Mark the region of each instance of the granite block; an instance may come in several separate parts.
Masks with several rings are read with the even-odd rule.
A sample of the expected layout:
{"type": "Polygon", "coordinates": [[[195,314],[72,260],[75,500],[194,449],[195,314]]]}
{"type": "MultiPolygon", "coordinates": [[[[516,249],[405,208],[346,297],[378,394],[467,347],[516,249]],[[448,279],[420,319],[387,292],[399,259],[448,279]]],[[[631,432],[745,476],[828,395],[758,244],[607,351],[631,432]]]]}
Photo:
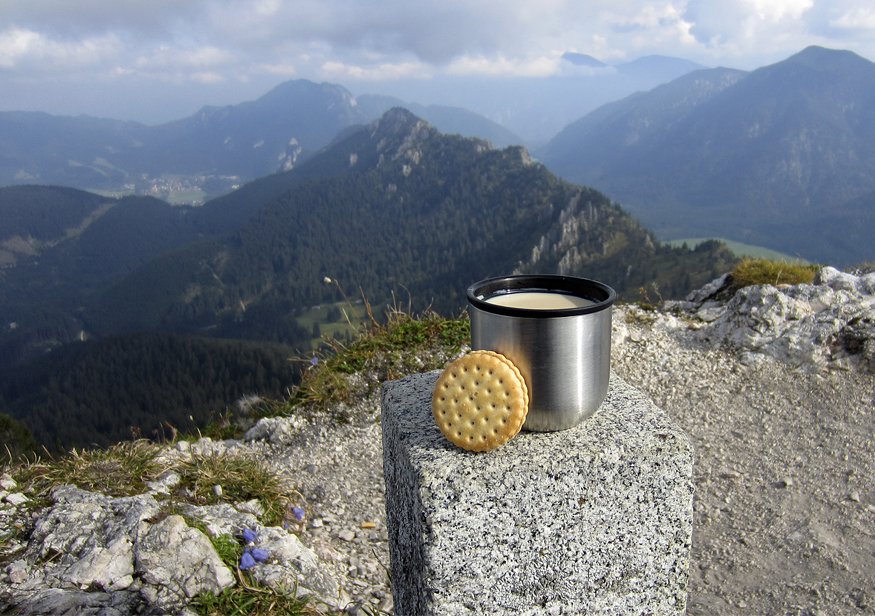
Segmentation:
{"type": "Polygon", "coordinates": [[[498,614],[677,615],[685,612],[693,507],[692,448],[685,434],[642,394],[612,374],[607,397],[597,413],[576,428],[552,433],[523,432],[505,445],[484,453],[463,451],[445,439],[433,420],[430,404],[432,390],[440,372],[430,372],[383,384],[382,414],[387,516],[395,613],[399,616],[498,614]]]}

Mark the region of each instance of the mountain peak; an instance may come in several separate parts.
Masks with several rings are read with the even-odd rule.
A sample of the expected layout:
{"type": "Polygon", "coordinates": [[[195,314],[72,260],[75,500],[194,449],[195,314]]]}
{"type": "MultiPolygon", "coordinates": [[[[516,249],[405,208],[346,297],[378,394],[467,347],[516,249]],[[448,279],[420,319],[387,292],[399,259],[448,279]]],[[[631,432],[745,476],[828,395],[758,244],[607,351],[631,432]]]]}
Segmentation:
{"type": "Polygon", "coordinates": [[[595,111],[557,135],[539,156],[546,165],[568,179],[606,190],[665,238],[725,237],[822,262],[844,266],[871,260],[872,199],[875,194],[875,165],[872,154],[875,132],[871,111],[875,102],[875,64],[854,53],[811,46],[785,60],[745,74],[731,69],[700,70],[675,81],[595,111]]]}
{"type": "Polygon", "coordinates": [[[608,66],[608,65],[590,55],[571,52],[565,52],[561,57],[575,65],[593,68],[602,68],[608,66]]]}
{"type": "MultiPolygon", "coordinates": [[[[420,143],[439,134],[437,129],[403,107],[394,107],[385,112],[383,116],[371,123],[371,141],[376,143],[376,151],[382,159],[384,154],[390,154],[392,161],[404,156],[410,158],[420,143]]],[[[413,156],[417,161],[419,157],[413,156]]]]}
{"type": "Polygon", "coordinates": [[[871,70],[872,62],[849,50],[838,50],[812,45],[786,59],[771,66],[801,66],[821,70],[837,71],[858,70],[863,67],[867,67],[871,70]]]}
{"type": "Polygon", "coordinates": [[[435,133],[438,131],[435,128],[405,108],[400,106],[389,109],[379,118],[371,123],[373,136],[392,137],[411,131],[417,131],[427,127],[427,132],[435,133]]]}

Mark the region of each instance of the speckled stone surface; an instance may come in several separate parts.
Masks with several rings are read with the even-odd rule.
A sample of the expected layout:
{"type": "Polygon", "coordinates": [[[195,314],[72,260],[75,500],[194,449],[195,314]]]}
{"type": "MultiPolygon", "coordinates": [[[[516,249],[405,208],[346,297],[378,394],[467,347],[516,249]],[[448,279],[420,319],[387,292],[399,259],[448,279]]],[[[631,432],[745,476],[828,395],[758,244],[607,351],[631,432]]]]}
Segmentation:
{"type": "Polygon", "coordinates": [[[383,384],[382,415],[387,510],[395,613],[399,616],[498,614],[676,615],[685,611],[693,507],[692,448],[685,434],[643,395],[612,374],[605,403],[595,415],[574,429],[550,433],[523,432],[504,446],[480,454],[459,449],[444,438],[433,420],[430,406],[432,389],[440,373],[430,372],[383,384]]]}

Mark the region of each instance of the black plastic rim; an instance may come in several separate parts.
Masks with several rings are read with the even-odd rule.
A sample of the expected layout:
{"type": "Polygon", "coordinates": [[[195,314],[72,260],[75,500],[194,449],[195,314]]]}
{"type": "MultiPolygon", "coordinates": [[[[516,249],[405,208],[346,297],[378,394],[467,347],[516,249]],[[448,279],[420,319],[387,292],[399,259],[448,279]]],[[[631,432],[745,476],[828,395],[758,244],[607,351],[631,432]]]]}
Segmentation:
{"type": "Polygon", "coordinates": [[[521,275],[487,279],[471,285],[467,290],[467,297],[470,304],[480,310],[495,314],[517,317],[542,318],[573,316],[597,313],[610,307],[616,301],[616,293],[611,287],[599,282],[577,277],[553,275],[521,275]],[[486,300],[498,294],[530,291],[541,292],[558,292],[576,296],[595,302],[593,305],[575,308],[544,310],[516,308],[488,303],[486,300]]]}

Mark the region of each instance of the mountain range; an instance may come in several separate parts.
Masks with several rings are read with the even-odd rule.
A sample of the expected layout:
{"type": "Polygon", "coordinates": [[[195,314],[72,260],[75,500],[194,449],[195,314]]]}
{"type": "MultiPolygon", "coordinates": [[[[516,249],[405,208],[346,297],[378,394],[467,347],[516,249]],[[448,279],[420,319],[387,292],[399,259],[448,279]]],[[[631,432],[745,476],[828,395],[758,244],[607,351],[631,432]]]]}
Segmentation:
{"type": "Polygon", "coordinates": [[[403,108],[393,108],[372,124],[342,132],[332,145],[290,171],[268,175],[199,207],[175,207],[151,197],[108,198],[68,188],[16,185],[0,189],[0,245],[5,266],[0,271],[0,319],[7,324],[0,339],[0,353],[8,362],[29,355],[28,349],[46,348],[75,339],[140,331],[156,331],[301,343],[302,333],[295,319],[309,306],[342,299],[323,279],[341,279],[351,293],[360,286],[376,306],[411,292],[420,310],[429,305],[447,315],[464,308],[463,290],[475,279],[515,271],[549,271],[609,278],[619,292],[636,297],[638,288],[656,280],[667,296],[680,294],[709,277],[728,254],[667,248],[603,193],[561,182],[518,145],[499,150],[486,141],[445,134],[403,108]]]}
{"type": "Polygon", "coordinates": [[[450,107],[467,109],[503,126],[522,138],[518,143],[534,149],[544,144],[567,125],[604,104],[621,99],[640,91],[646,91],[704,66],[684,59],[656,55],[646,56],[627,62],[608,64],[591,57],[569,52],[563,55],[556,74],[549,76],[514,77],[450,75],[421,79],[363,84],[361,88],[370,87],[405,101],[425,101],[450,107]]]}
{"type": "Polygon", "coordinates": [[[720,237],[767,247],[811,260],[845,267],[875,258],[875,144],[875,64],[850,52],[810,47],[784,61],[748,73],[724,68],[694,71],[667,84],[602,107],[565,128],[535,155],[550,169],[570,181],[596,186],[618,200],[662,239],[720,237]]]}
{"type": "MultiPolygon", "coordinates": [[[[365,95],[356,99],[340,85],[293,80],[281,84],[257,100],[226,107],[204,107],[194,116],[156,126],[100,118],[54,116],[37,112],[0,112],[0,185],[31,184],[58,185],[120,193],[152,194],[167,199],[179,194],[184,201],[199,201],[228,192],[244,183],[278,171],[289,170],[326,145],[344,128],[368,123],[402,102],[389,96],[365,95]]],[[[519,138],[506,129],[467,110],[438,106],[408,105],[414,111],[445,132],[485,138],[502,147],[520,142],[519,138]]]]}
{"type": "Polygon", "coordinates": [[[147,194],[177,203],[200,203],[264,175],[290,169],[329,143],[342,129],[372,121],[394,106],[404,106],[445,133],[487,139],[497,147],[543,143],[570,122],[603,103],[664,82],[701,66],[684,60],[653,55],[630,62],[575,74],[581,65],[570,55],[566,65],[573,69],[570,75],[542,78],[491,79],[451,78],[452,84],[437,79],[409,92],[414,98],[365,93],[355,96],[340,85],[299,80],[283,82],[256,100],[221,107],[205,106],[192,116],[151,127],[137,122],[83,116],[69,117],[22,111],[0,112],[0,185],[27,184],[61,185],[116,194],[147,194]],[[418,104],[416,100],[458,101],[439,104],[418,104]],[[531,137],[519,136],[516,129],[531,137]],[[447,96],[456,91],[456,99],[447,96]]]}
{"type": "Polygon", "coordinates": [[[390,96],[363,94],[355,97],[341,86],[297,80],[284,83],[255,101],[221,108],[205,107],[192,117],[155,127],[86,117],[66,118],[26,112],[0,112],[0,184],[49,184],[151,195],[176,203],[200,203],[264,176],[297,167],[343,132],[370,122],[392,107],[404,106],[446,134],[479,137],[500,148],[523,142],[508,129],[510,118],[530,113],[529,130],[548,115],[554,120],[586,107],[584,97],[610,98],[623,79],[647,78],[661,85],[602,106],[570,123],[543,147],[532,150],[534,157],[566,180],[600,189],[621,203],[663,240],[717,237],[765,247],[812,261],[848,267],[875,258],[867,240],[875,230],[875,155],[873,149],[875,90],[875,65],[851,52],[811,47],[781,62],[750,72],[728,68],[700,69],[691,62],[655,56],[612,66],[584,54],[566,53],[564,63],[583,72],[534,81],[486,80],[471,89],[445,87],[449,102],[469,103],[498,122],[457,106],[417,105],[390,96]]]}

